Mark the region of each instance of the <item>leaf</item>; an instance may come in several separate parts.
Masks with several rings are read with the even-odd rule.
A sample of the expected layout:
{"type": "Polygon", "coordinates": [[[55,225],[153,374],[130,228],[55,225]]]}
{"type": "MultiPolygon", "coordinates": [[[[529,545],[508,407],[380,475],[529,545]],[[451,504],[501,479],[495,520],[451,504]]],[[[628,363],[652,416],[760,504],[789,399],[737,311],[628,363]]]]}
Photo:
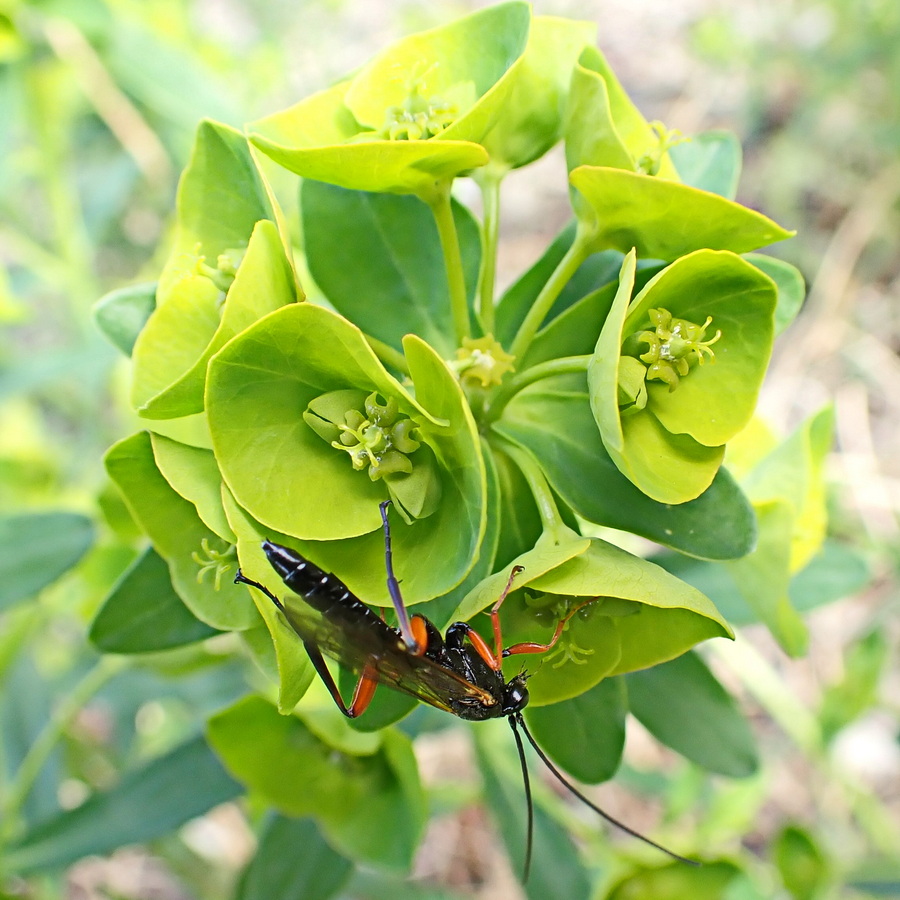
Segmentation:
{"type": "Polygon", "coordinates": [[[735,778],[748,777],[757,771],[759,763],[753,734],[734,700],[716,679],[696,653],[688,652],[678,658],[642,671],[627,674],[628,705],[632,713],[657,740],[709,771],[735,778]]]}
{"type": "Polygon", "coordinates": [[[733,200],[736,196],[742,165],[742,147],[733,132],[713,130],[697,134],[671,147],[669,154],[684,184],[733,200]]]}
{"type": "Polygon", "coordinates": [[[94,542],[94,528],[90,519],[80,514],[69,512],[48,512],[7,515],[0,516],[0,610],[31,597],[54,582],[77,564],[94,542]]]}
{"type": "Polygon", "coordinates": [[[538,16],[533,19],[524,55],[518,64],[512,91],[500,109],[494,125],[483,142],[491,158],[491,168],[511,169],[523,166],[541,157],[560,139],[573,67],[583,47],[594,42],[597,29],[596,24],[547,16],[538,16]]]}
{"type": "MultiPolygon", "coordinates": [[[[15,640],[17,655],[10,662],[9,668],[5,671],[4,648],[0,648],[0,674],[2,678],[0,694],[0,773],[6,785],[12,785],[22,763],[50,719],[59,699],[60,687],[68,687],[67,679],[54,678],[51,682],[40,671],[29,649],[25,646],[26,634],[17,635],[11,627],[10,616],[4,616],[4,638],[15,640]]],[[[54,816],[59,812],[59,789],[64,776],[63,746],[57,745],[43,764],[12,824],[15,829],[16,819],[29,826],[54,816]]],[[[34,627],[30,622],[27,631],[34,627]]]]}
{"type": "Polygon", "coordinates": [[[408,869],[425,823],[424,799],[409,740],[394,730],[384,731],[379,749],[369,756],[350,756],[322,742],[296,716],[280,716],[274,708],[260,697],[248,697],[213,717],[208,724],[209,739],[233,774],[282,813],[294,816],[313,815],[331,845],[353,859],[394,869],[408,869]]]}
{"type": "Polygon", "coordinates": [[[607,678],[577,697],[545,706],[527,706],[525,715],[530,730],[538,743],[553,761],[580,782],[594,784],[610,779],[619,766],[625,741],[625,718],[628,707],[625,683],[621,678],[607,678]]]}
{"type": "Polygon", "coordinates": [[[677,505],[662,504],[646,496],[616,468],[605,449],[590,410],[586,386],[583,381],[576,387],[571,380],[551,378],[523,391],[507,406],[493,430],[533,452],[554,488],[571,508],[590,522],[631,532],[699,558],[726,559],[744,555],[753,547],[756,531],[753,509],[734,480],[721,467],[709,488],[695,500],[677,505]]]}
{"type": "Polygon", "coordinates": [[[136,339],[156,307],[156,297],[157,283],[151,282],[126,287],[109,292],[96,302],[93,308],[93,316],[97,325],[111,343],[126,356],[131,355],[136,339]]]}
{"type": "MultiPolygon", "coordinates": [[[[194,266],[173,283],[165,304],[160,304],[135,344],[135,365],[132,400],[142,416],[153,419],[171,419],[203,411],[207,365],[212,356],[233,337],[267,314],[297,299],[293,271],[285,254],[275,223],[263,219],[254,226],[248,242],[246,237],[229,250],[243,254],[232,283],[223,297],[219,287],[210,279],[195,270],[201,257],[194,258],[194,266]]],[[[215,267],[212,260],[204,264],[215,267]]]]}
{"type": "Polygon", "coordinates": [[[222,479],[213,453],[209,450],[189,446],[157,434],[151,434],[151,443],[156,464],[164,478],[176,492],[194,505],[201,520],[206,526],[224,541],[233,542],[235,538],[226,518],[222,502],[222,479]]]}
{"type": "Polygon", "coordinates": [[[167,834],[186,822],[239,795],[243,790],[226,772],[203,738],[198,736],[136,769],[126,773],[118,784],[109,790],[93,794],[82,804],[34,827],[7,849],[4,862],[8,870],[23,875],[62,868],[85,856],[106,854],[123,845],[147,841],[167,834]]]}
{"type": "MultiPolygon", "coordinates": [[[[864,586],[870,578],[869,569],[864,559],[852,549],[833,541],[826,541],[820,551],[808,565],[791,578],[788,590],[791,605],[800,613],[806,613],[821,606],[849,596],[864,586]]],[[[673,554],[654,556],[654,561],[711,598],[726,619],[734,626],[738,627],[760,622],[758,613],[748,604],[727,565],[696,560],[673,554]]]]}
{"type": "MultiPolygon", "coordinates": [[[[433,216],[425,203],[414,197],[352,191],[314,181],[305,181],[300,192],[305,254],[311,275],[335,309],[355,323],[363,332],[401,350],[403,335],[415,333],[449,359],[456,350],[444,259],[433,216]]],[[[478,225],[466,208],[454,202],[453,209],[470,305],[473,301],[481,254],[478,225]]]]}
{"type": "Polygon", "coordinates": [[[581,166],[570,172],[570,181],[590,205],[597,220],[593,246],[598,250],[613,248],[625,253],[635,248],[638,256],[654,259],[672,260],[700,249],[727,250],[737,253],[745,253],[792,236],[793,232],[787,231],[761,214],[711,193],[660,178],[608,167],[581,166]],[[679,210],[676,219],[670,214],[673,209],[679,210]]]}
{"type": "Polygon", "coordinates": [[[776,836],[772,849],[772,855],[778,871],[786,888],[794,900],[813,900],[819,896],[829,881],[830,869],[829,860],[807,830],[793,825],[788,825],[776,836]]]}
{"type": "Polygon", "coordinates": [[[259,838],[256,852],[240,879],[235,900],[316,900],[328,900],[338,894],[354,870],[352,863],[328,845],[313,822],[307,819],[292,819],[276,814],[267,819],[259,838]]]}
{"type": "Polygon", "coordinates": [[[105,461],[108,473],[121,492],[128,508],[150,538],[156,550],[168,562],[173,587],[194,615],[211,627],[223,630],[238,630],[250,627],[257,622],[256,612],[244,593],[216,589],[214,579],[207,577],[200,578],[200,565],[193,556],[205,552],[203,544],[221,553],[227,552],[228,545],[206,527],[200,519],[194,506],[175,492],[161,474],[154,461],[150,438],[146,432],[140,432],[115,444],[106,454],[105,461]]]}
{"type": "MultiPolygon", "coordinates": [[[[524,869],[526,841],[526,801],[518,760],[515,753],[513,736],[502,732],[509,730],[499,722],[483,722],[474,730],[477,758],[484,782],[485,800],[492,819],[496,822],[515,873],[520,877],[524,869]]],[[[530,876],[523,886],[528,900],[547,900],[551,898],[565,898],[569,900],[587,900],[592,892],[590,881],[569,833],[537,802],[534,807],[534,836],[530,876]]],[[[532,783],[537,782],[537,766],[532,755],[532,783]]]]}
{"type": "Polygon", "coordinates": [[[744,558],[727,563],[733,578],[745,600],[761,621],[767,626],[786,653],[794,657],[805,655],[808,642],[808,630],[803,620],[791,605],[789,595],[791,537],[794,519],[791,507],[785,501],[776,500],[769,502],[756,504],[757,519],[759,524],[759,538],[756,548],[744,558]]]}
{"type": "Polygon", "coordinates": [[[746,254],[745,259],[761,270],[773,280],[777,286],[778,298],[775,313],[775,336],[781,334],[794,320],[802,308],[806,295],[806,286],[802,273],[794,266],[778,258],[760,254],[746,254]]]}
{"type": "Polygon", "coordinates": [[[99,650],[109,653],[139,653],[160,651],[200,641],[220,632],[202,622],[193,615],[173,588],[167,564],[152,548],[148,548],[126,571],[105,599],[90,627],[89,639],[99,650]]]}
{"type": "Polygon", "coordinates": [[[731,861],[709,861],[696,868],[675,861],[662,866],[640,868],[617,880],[613,887],[603,895],[603,900],[683,900],[687,898],[694,900],[723,900],[729,896],[728,889],[742,874],[740,869],[731,861]]]}
{"type": "Polygon", "coordinates": [[[844,653],[842,678],[827,686],[823,694],[818,716],[825,740],[830,740],[841,730],[879,703],[879,689],[889,661],[890,647],[881,627],[876,627],[851,644],[844,653]]]}
{"type": "MultiPolygon", "coordinates": [[[[242,633],[257,663],[266,675],[278,685],[278,711],[286,715],[291,713],[311,684],[315,674],[305,649],[295,632],[268,597],[254,589],[235,586],[236,591],[248,592],[265,624],[265,629],[257,628],[242,633]]],[[[265,585],[275,575],[260,547],[263,537],[271,537],[281,542],[276,536],[265,534],[263,528],[239,506],[229,490],[223,487],[223,502],[229,523],[237,538],[237,551],[241,569],[245,576],[265,585]]]]}

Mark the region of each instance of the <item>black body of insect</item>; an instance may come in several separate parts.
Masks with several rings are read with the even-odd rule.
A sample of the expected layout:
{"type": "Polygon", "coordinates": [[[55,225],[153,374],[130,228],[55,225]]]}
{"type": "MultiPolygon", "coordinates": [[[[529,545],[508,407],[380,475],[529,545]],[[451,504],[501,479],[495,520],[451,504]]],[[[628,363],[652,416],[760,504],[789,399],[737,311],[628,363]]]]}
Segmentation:
{"type": "Polygon", "coordinates": [[[501,666],[502,659],[515,654],[546,652],[556,643],[573,612],[559,622],[549,643],[521,643],[503,648],[499,610],[521,568],[514,567],[503,592],[491,610],[494,648],[466,622],[450,624],[444,636],[424,615],[408,615],[393,568],[390,529],[387,513],[390,500],[380,505],[384,531],[387,584],[399,625],[394,629],[355,596],[334,574],[326,573],[292,549],[264,540],[261,546],[267,558],[286,586],[304,600],[304,605],[286,605],[267,588],[238,572],[234,581],[259,589],[274,603],[303,642],[310,659],[340,710],[351,719],[363,713],[380,682],[461,718],[476,721],[505,716],[513,732],[522,769],[528,813],[524,879],[528,877],[532,849],[533,817],[531,790],[520,730],[556,778],[572,793],[610,823],[680,861],[695,864],[638,833],[594,805],[558,771],[527,730],[522,713],[529,700],[525,672],[504,681],[501,666]],[[346,704],[323,657],[324,653],[360,676],[350,703],[346,704]]]}

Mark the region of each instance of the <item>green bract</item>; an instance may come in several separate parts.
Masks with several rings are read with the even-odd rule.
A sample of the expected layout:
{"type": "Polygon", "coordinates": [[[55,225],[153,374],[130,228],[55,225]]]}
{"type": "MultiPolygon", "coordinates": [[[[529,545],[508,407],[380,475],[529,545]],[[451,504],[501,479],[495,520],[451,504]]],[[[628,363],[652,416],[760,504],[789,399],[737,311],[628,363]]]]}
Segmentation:
{"type": "MultiPolygon", "coordinates": [[[[592,41],[592,24],[532,16],[528,4],[510,1],[398,43],[335,85],[249,127],[250,136],[204,121],[179,189],[175,242],[158,284],[110,294],[97,308],[97,323],[133,361],[132,403],[149,428],[116,444],[106,456],[109,474],[153,548],[112,596],[95,632],[100,645],[141,653],[141,628],[127,622],[138,584],[160,585],[146,651],[203,639],[212,629],[240,631],[238,643],[277,686],[277,710],[263,699],[246,699],[212,719],[210,739],[237,778],[285,815],[314,815],[331,844],[372,866],[406,867],[421,830],[420,790],[405,738],[380,728],[408,712],[411,698],[381,697],[351,728],[319,708],[332,701],[317,683],[304,645],[265,592],[230,583],[236,568],[280,598],[288,593],[260,547],[264,539],[292,548],[392,619],[380,504],[388,500],[394,567],[405,602],[440,628],[462,619],[494,641],[488,614],[519,565],[500,614],[503,645],[557,643],[537,656],[515,654],[504,663],[507,678],[524,668],[534,707],[567,704],[534,717],[536,733],[563,714],[609,716],[613,737],[602,765],[578,765],[583,753],[549,752],[574,774],[609,775],[618,761],[628,699],[623,680],[602,680],[667,663],[708,638],[732,634],[722,614],[688,575],[713,572],[709,594],[728,579],[742,586],[723,595],[744,621],[762,620],[790,652],[802,650],[805,633],[788,595],[789,582],[819,546],[824,521],[820,465],[830,434],[823,418],[768,455],[754,450],[752,418],[776,334],[787,328],[802,304],[802,279],[791,265],[753,252],[791,233],[735,200],[741,157],[733,138],[714,132],[689,139],[643,118],[592,41]],[[575,216],[528,271],[495,300],[497,250],[505,175],[547,152],[562,137],[575,216]],[[248,141],[282,167],[301,176],[299,221],[285,222],[248,141]],[[450,192],[456,178],[471,176],[482,194],[480,218],[450,192]],[[361,804],[403,828],[382,835],[354,818],[361,804]],[[668,548],[658,565],[633,553],[636,535],[668,548]],[[721,466],[727,452],[737,475],[721,466]]],[[[657,678],[708,697],[712,674],[691,659],[635,677],[634,714],[663,736],[652,699],[657,678]]],[[[735,757],[701,753],[679,730],[676,750],[733,773],[735,757]]],[[[353,644],[353,625],[324,619],[312,639],[353,644]]],[[[336,678],[349,702],[348,671],[336,678]]]]}
{"type": "MultiPolygon", "coordinates": [[[[210,363],[207,408],[215,452],[225,480],[240,505],[265,527],[306,540],[330,541],[378,532],[370,546],[376,559],[381,553],[379,502],[391,498],[409,525],[409,531],[398,524],[397,548],[433,547],[442,565],[412,577],[406,587],[411,603],[448,590],[462,579],[475,559],[484,527],[485,478],[474,421],[458,384],[447,367],[424,342],[410,335],[405,342],[406,356],[416,393],[416,398],[383,367],[355,325],[321,307],[306,303],[290,305],[259,321],[226,346],[210,363]]],[[[368,554],[357,549],[356,557],[378,565],[368,554]]]]}
{"type": "Polygon", "coordinates": [[[723,457],[725,443],[745,426],[753,412],[772,347],[776,293],[772,280],[732,253],[701,250],[683,257],[656,275],[632,301],[634,255],[624,262],[617,295],[599,337],[588,370],[592,409],[607,450],[619,469],[646,494],[664,503],[682,503],[698,496],[711,484],[723,457]]]}
{"type": "Polygon", "coordinates": [[[278,163],[304,177],[360,190],[402,193],[430,193],[434,184],[488,163],[488,154],[480,143],[494,125],[515,83],[517,61],[523,56],[528,38],[530,13],[526,3],[510,2],[473,14],[453,24],[401,40],[362,68],[355,76],[253,125],[252,142],[278,163]]]}

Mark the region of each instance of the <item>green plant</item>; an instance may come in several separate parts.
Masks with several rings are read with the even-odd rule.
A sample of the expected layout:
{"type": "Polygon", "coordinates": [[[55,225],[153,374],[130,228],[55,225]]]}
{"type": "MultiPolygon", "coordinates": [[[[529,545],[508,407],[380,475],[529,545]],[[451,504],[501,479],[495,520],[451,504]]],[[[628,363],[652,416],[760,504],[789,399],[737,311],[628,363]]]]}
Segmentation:
{"type": "MultiPolygon", "coordinates": [[[[709,771],[745,777],[758,765],[750,733],[732,700],[690,648],[710,637],[731,635],[726,615],[694,585],[718,577],[741,622],[763,621],[789,653],[802,653],[806,634],[790,590],[797,575],[823,564],[824,508],[820,473],[831,424],[823,412],[780,445],[751,418],[774,340],[800,309],[803,282],[791,266],[752,252],[790,233],[733,200],[741,160],[732,139],[714,133],[687,140],[641,117],[596,49],[589,24],[533,16],[515,1],[399,43],[346,80],[240,132],[209,120],[201,125],[179,191],[174,242],[158,283],[110,294],[95,309],[99,325],[133,361],[132,402],[145,428],[111,448],[105,462],[131,517],[151,542],[111,592],[90,629],[93,644],[110,654],[129,655],[188,648],[218,632],[236,632],[220,664],[250,655],[277,686],[277,711],[269,684],[208,716],[207,739],[190,740],[138,770],[107,803],[128,809],[182,771],[201,773],[191,808],[165,813],[121,840],[145,839],[243,790],[274,813],[239,893],[251,897],[282,842],[301,839],[309,850],[292,875],[298,881],[321,852],[349,874],[348,860],[397,872],[408,868],[427,817],[409,736],[444,725],[410,710],[400,697],[383,696],[360,722],[347,723],[317,700],[304,650],[271,605],[230,584],[236,566],[265,584],[274,578],[258,546],[264,536],[288,544],[339,576],[369,604],[387,605],[377,503],[394,500],[396,564],[406,600],[441,625],[455,618],[473,619],[495,601],[513,563],[526,568],[503,612],[508,640],[543,640],[572,605],[595,596],[530,682],[529,723],[551,757],[574,776],[595,783],[616,772],[628,710],[662,741],[709,771]],[[533,267],[495,301],[499,192],[507,172],[534,161],[563,139],[575,218],[533,267]],[[274,165],[301,175],[299,229],[285,218],[271,184],[284,180],[274,165]],[[483,196],[483,221],[450,196],[458,177],[473,177],[483,196]],[[669,548],[652,562],[617,545],[635,546],[633,534],[669,548]],[[685,714],[671,715],[676,700],[716,729],[700,736],[685,714]],[[319,828],[291,821],[308,814],[319,828]]],[[[26,873],[59,862],[58,844],[84,829],[104,797],[42,827],[10,817],[8,867],[26,873]]],[[[522,852],[520,795],[500,738],[486,725],[476,737],[486,788],[513,858],[522,852]]],[[[532,896],[553,896],[548,880],[558,867],[569,872],[568,896],[586,895],[591,880],[570,839],[541,801],[532,896]]],[[[699,878],[737,878],[733,864],[722,862],[699,878]]]]}

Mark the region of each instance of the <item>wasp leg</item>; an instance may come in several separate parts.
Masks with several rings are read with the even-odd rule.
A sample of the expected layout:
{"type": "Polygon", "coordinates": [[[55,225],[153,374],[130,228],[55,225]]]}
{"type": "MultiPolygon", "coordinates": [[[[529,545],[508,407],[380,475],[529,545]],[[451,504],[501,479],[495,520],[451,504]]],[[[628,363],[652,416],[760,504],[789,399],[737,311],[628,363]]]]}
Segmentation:
{"type": "Polygon", "coordinates": [[[499,610],[510,592],[515,578],[524,571],[524,567],[516,565],[512,569],[507,582],[500,596],[492,608],[490,613],[495,644],[494,656],[497,661],[495,668],[499,668],[499,660],[505,655],[502,639],[502,634],[499,616],[499,610]]]}
{"type": "Polygon", "coordinates": [[[347,718],[355,718],[362,714],[371,702],[377,686],[374,670],[367,666],[363,670],[355,687],[350,705],[345,704],[338,687],[321,653],[315,644],[304,641],[304,647],[316,671],[328,690],[339,709],[347,718]]]}
{"type": "Polygon", "coordinates": [[[387,574],[387,585],[398,620],[398,628],[408,649],[412,652],[418,654],[420,646],[410,622],[410,618],[401,594],[399,583],[395,576],[393,569],[391,536],[387,513],[387,509],[393,501],[387,500],[382,502],[379,506],[383,523],[383,527],[385,542],[385,562],[387,574]]]}
{"type": "Polygon", "coordinates": [[[532,653],[542,653],[551,649],[558,641],[567,623],[576,613],[596,599],[592,597],[578,605],[568,612],[566,616],[558,622],[554,633],[549,642],[545,643],[529,642],[522,642],[503,649],[502,654],[504,658],[512,655],[532,653]]]}

